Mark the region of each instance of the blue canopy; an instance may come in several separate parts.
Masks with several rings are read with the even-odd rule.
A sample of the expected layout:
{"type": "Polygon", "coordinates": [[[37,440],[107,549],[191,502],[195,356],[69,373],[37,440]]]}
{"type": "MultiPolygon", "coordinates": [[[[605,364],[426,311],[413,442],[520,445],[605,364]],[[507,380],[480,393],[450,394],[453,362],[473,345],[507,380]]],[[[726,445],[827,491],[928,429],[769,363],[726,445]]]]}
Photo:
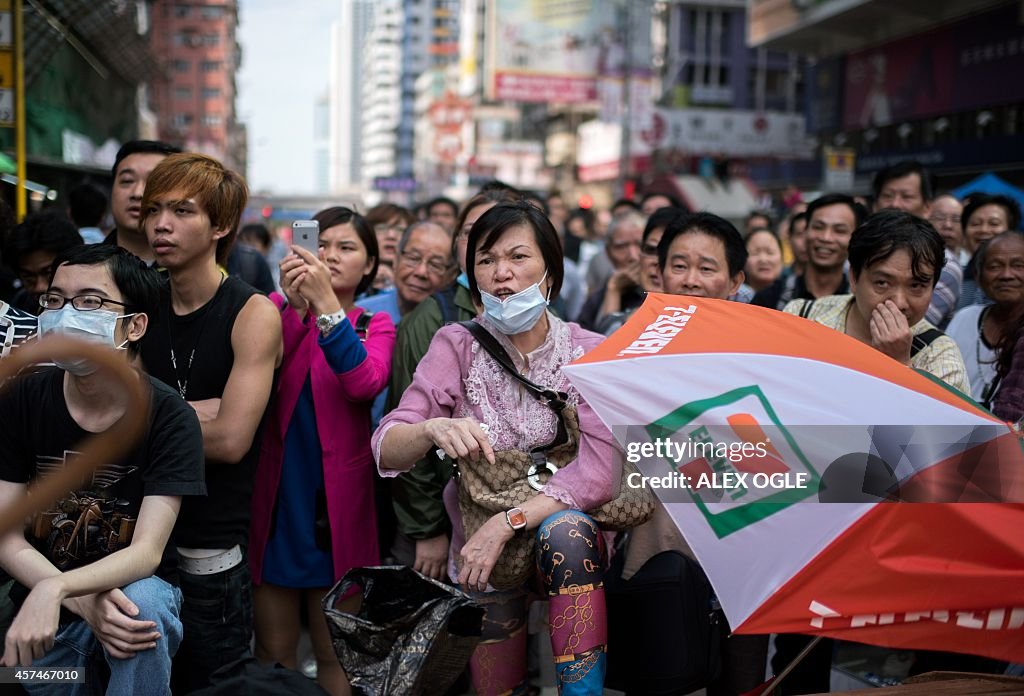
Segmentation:
{"type": "Polygon", "coordinates": [[[956,198],[961,199],[972,193],[983,193],[991,195],[1005,195],[1013,199],[1024,209],[1024,192],[993,173],[987,172],[951,192],[956,198]]]}

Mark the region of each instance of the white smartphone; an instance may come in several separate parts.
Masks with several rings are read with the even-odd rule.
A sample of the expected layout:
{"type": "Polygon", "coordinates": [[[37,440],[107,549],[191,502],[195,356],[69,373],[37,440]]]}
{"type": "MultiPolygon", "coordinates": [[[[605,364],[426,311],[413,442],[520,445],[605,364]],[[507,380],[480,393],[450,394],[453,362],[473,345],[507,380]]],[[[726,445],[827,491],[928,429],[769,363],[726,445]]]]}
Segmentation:
{"type": "Polygon", "coordinates": [[[309,251],[315,256],[318,255],[319,247],[319,223],[315,220],[296,220],[292,226],[292,243],[309,251]]]}

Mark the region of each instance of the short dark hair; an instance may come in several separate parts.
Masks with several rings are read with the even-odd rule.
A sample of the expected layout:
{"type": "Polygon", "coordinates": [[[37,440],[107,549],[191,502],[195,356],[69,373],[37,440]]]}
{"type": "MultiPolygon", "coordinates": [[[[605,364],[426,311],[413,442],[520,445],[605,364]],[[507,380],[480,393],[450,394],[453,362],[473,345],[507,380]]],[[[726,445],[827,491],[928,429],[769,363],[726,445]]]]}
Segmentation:
{"type": "Polygon", "coordinates": [[[261,223],[248,223],[241,228],[238,234],[239,241],[248,240],[256,241],[266,247],[271,246],[271,236],[267,227],[261,223]]]}
{"type": "Polygon", "coordinates": [[[483,184],[477,193],[485,193],[505,191],[521,194],[521,191],[515,187],[497,179],[491,179],[483,184]]]}
{"type": "Polygon", "coordinates": [[[964,206],[961,218],[963,227],[966,228],[971,217],[981,207],[989,205],[996,205],[1001,207],[1006,211],[1009,230],[1017,230],[1020,224],[1021,216],[1020,206],[1014,199],[1004,195],[972,194],[968,203],[964,206]]]}
{"type": "Polygon", "coordinates": [[[864,270],[891,257],[896,251],[906,250],[911,258],[911,267],[915,278],[924,281],[928,279],[934,288],[938,281],[945,262],[945,245],[941,236],[930,222],[903,211],[886,209],[873,214],[854,230],[849,242],[848,255],[852,276],[856,280],[864,270]]]}
{"type": "Polygon", "coordinates": [[[771,236],[779,247],[780,253],[782,250],[782,244],[779,235],[772,229],[768,227],[759,227],[750,231],[750,232],[746,237],[744,241],[746,246],[754,236],[760,234],[767,234],[771,236]]]}
{"type": "Polygon", "coordinates": [[[519,202],[522,198],[522,193],[512,187],[495,187],[488,189],[482,189],[464,204],[457,219],[453,237],[458,237],[471,210],[480,206],[492,203],[497,204],[509,204],[519,202]]]}
{"type": "Polygon", "coordinates": [[[845,194],[833,193],[827,193],[817,198],[809,204],[806,211],[808,226],[813,218],[815,212],[826,207],[839,204],[845,205],[850,208],[854,215],[855,221],[855,227],[859,227],[867,216],[867,210],[851,196],[845,194]]]}
{"type": "Polygon", "coordinates": [[[642,239],[645,243],[651,233],[656,229],[665,228],[673,221],[682,216],[687,214],[680,209],[668,207],[658,209],[648,217],[644,230],[642,239]]]}
{"type": "Polygon", "coordinates": [[[386,202],[377,205],[367,211],[365,218],[366,222],[372,227],[377,225],[386,223],[392,218],[396,216],[400,217],[404,227],[417,220],[415,215],[406,208],[393,203],[386,202]]]}
{"type": "Polygon", "coordinates": [[[885,168],[876,173],[872,183],[873,197],[877,201],[884,186],[893,180],[905,177],[911,174],[917,174],[920,182],[920,192],[924,201],[931,201],[933,192],[930,172],[919,162],[915,160],[905,160],[885,168]]]}
{"type": "MultiPolygon", "coordinates": [[[[150,267],[138,257],[120,246],[105,244],[78,245],[66,250],[57,256],[54,262],[49,285],[52,286],[54,273],[62,265],[103,265],[108,269],[125,302],[125,313],[146,313],[152,323],[160,314],[161,290],[165,282],[160,273],[150,267]]],[[[141,341],[136,341],[128,345],[129,353],[135,357],[141,349],[141,341]]]]}
{"type": "Polygon", "coordinates": [[[523,197],[525,200],[539,208],[546,215],[550,215],[550,209],[544,197],[538,193],[524,192],[523,197]]]}
{"type": "Polygon", "coordinates": [[[104,191],[94,184],[88,181],[83,181],[72,188],[68,194],[69,213],[72,220],[78,227],[98,227],[102,221],[107,209],[108,198],[104,191]]]}
{"type": "Polygon", "coordinates": [[[678,197],[672,194],[661,191],[648,191],[642,195],[639,205],[642,209],[643,204],[653,197],[660,196],[664,197],[668,199],[671,207],[687,211],[689,211],[688,207],[681,202],[678,197]]]}
{"type": "Polygon", "coordinates": [[[727,220],[711,213],[701,212],[697,213],[680,215],[667,225],[658,247],[659,268],[664,271],[668,258],[669,249],[674,240],[681,235],[692,233],[703,233],[722,241],[725,248],[728,270],[730,278],[735,276],[744,269],[748,255],[743,237],[733,224],[727,220]]]}
{"type": "Polygon", "coordinates": [[[432,199],[425,204],[425,207],[428,214],[436,205],[444,205],[448,207],[452,210],[453,216],[458,216],[458,206],[455,201],[447,197],[440,196],[432,199]]]}
{"type": "Polygon", "coordinates": [[[745,219],[745,223],[748,224],[756,218],[760,217],[765,219],[769,225],[766,226],[774,226],[774,221],[773,217],[769,212],[762,210],[752,210],[745,219]]]}
{"type": "Polygon", "coordinates": [[[116,177],[120,163],[129,156],[135,154],[158,154],[166,156],[177,154],[182,152],[181,148],[161,141],[145,140],[132,140],[123,144],[116,154],[114,163],[111,171],[112,175],[116,177]]]}
{"type": "Polygon", "coordinates": [[[557,299],[561,290],[564,274],[564,259],[558,235],[550,221],[538,208],[526,201],[521,201],[514,203],[500,203],[483,214],[473,225],[469,233],[466,259],[467,271],[470,292],[477,303],[482,301],[475,275],[475,258],[477,251],[487,251],[511,228],[521,226],[529,226],[533,231],[534,237],[546,266],[548,276],[551,280],[550,302],[557,299]]]}
{"type": "Polygon", "coordinates": [[[46,209],[28,215],[23,221],[12,229],[5,240],[3,257],[8,265],[18,271],[23,257],[37,251],[43,251],[58,255],[70,248],[80,245],[84,242],[75,225],[63,212],[56,209],[46,209]]]}
{"type": "Polygon", "coordinates": [[[809,221],[809,216],[806,209],[791,216],[789,223],[791,229],[794,224],[802,220],[806,225],[809,221]]]}
{"type": "Polygon", "coordinates": [[[340,206],[334,206],[320,211],[314,215],[313,219],[317,221],[321,232],[338,225],[349,224],[353,227],[366,250],[368,257],[373,259],[373,265],[371,271],[363,276],[354,292],[356,296],[362,294],[372,283],[377,273],[379,265],[379,250],[375,232],[365,218],[349,208],[340,206]]]}
{"type": "Polygon", "coordinates": [[[621,198],[612,203],[611,210],[613,213],[618,208],[625,207],[632,211],[639,212],[641,211],[641,206],[631,199],[621,198]]]}

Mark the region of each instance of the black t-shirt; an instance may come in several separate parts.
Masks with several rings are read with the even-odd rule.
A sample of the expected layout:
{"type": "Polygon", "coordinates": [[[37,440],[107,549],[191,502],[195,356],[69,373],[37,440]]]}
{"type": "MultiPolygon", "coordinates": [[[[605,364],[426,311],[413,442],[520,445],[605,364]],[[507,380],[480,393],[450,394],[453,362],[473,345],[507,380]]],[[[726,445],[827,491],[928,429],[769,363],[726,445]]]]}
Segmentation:
{"type": "MultiPolygon", "coordinates": [[[[196,413],[171,390],[153,378],[145,377],[150,386],[151,411],[148,426],[140,443],[122,459],[96,470],[87,485],[60,498],[50,509],[36,515],[26,531],[26,538],[58,568],[68,570],[88,564],[130,544],[143,496],[204,496],[206,489],[203,478],[202,434],[196,413]]],[[[4,423],[0,444],[0,480],[23,484],[62,467],[76,455],[81,443],[90,435],[75,422],[68,410],[63,391],[64,370],[47,367],[14,383],[0,397],[0,423],[4,423]]],[[[167,548],[158,575],[173,581],[174,550],[167,548]]]]}
{"type": "MultiPolygon", "coordinates": [[[[802,276],[788,275],[779,278],[771,285],[757,292],[750,304],[781,310],[791,301],[799,299],[813,300],[818,298],[809,291],[802,276]]],[[[845,272],[838,287],[832,292],[826,295],[836,295],[849,293],[849,283],[845,272]]]]}
{"type": "MultiPolygon", "coordinates": [[[[171,306],[170,287],[165,288],[159,319],[151,323],[142,341],[142,358],[148,372],[173,388],[184,389],[186,401],[198,401],[222,397],[234,360],[231,336],[236,318],[244,306],[256,292],[251,286],[234,277],[227,277],[211,300],[192,313],[182,316],[175,315],[171,306]],[[170,359],[173,345],[177,370],[170,359]]],[[[207,497],[184,500],[173,538],[176,545],[187,548],[227,549],[237,544],[246,547],[248,540],[251,498],[260,438],[259,429],[247,454],[237,463],[208,462],[206,469],[207,497]]]]}

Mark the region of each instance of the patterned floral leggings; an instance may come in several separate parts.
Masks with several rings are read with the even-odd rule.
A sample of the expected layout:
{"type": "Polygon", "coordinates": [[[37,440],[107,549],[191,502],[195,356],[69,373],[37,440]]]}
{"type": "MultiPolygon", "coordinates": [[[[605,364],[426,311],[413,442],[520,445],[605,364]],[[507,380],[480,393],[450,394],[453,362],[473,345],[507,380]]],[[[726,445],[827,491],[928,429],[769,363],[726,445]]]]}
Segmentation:
{"type": "MultiPolygon", "coordinates": [[[[603,584],[606,551],[603,537],[594,520],[578,510],[568,510],[551,515],[542,522],[536,533],[538,545],[538,571],[543,590],[549,601],[549,622],[559,690],[562,696],[601,695],[606,667],[607,620],[603,584]]],[[[473,686],[479,696],[519,695],[526,693],[527,681],[526,649],[527,631],[528,587],[513,590],[492,592],[470,592],[471,597],[485,607],[483,635],[484,640],[474,653],[470,663],[473,686]]]]}

